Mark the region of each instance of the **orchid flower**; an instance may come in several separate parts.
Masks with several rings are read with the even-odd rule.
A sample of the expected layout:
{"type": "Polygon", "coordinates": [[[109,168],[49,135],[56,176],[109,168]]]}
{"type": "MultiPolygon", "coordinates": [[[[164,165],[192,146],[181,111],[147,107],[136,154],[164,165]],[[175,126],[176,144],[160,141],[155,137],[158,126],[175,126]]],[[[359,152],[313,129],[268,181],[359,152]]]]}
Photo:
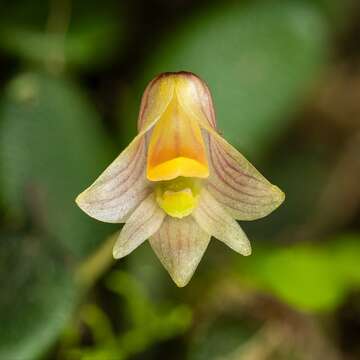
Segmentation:
{"type": "Polygon", "coordinates": [[[190,280],[206,249],[212,236],[223,242],[236,252],[246,256],[251,254],[251,247],[248,239],[236,220],[254,220],[266,216],[280,205],[284,199],[283,192],[264,178],[238,151],[222,138],[217,130],[212,97],[206,84],[196,75],[186,72],[162,73],[150,82],[143,95],[138,119],[138,134],[127,147],[105,170],[94,183],[77,197],[76,201],[80,208],[90,216],[100,221],[112,223],[125,223],[114,246],[113,255],[116,259],[126,256],[148,239],[152,248],[178,287],[185,286],[190,280]]]}

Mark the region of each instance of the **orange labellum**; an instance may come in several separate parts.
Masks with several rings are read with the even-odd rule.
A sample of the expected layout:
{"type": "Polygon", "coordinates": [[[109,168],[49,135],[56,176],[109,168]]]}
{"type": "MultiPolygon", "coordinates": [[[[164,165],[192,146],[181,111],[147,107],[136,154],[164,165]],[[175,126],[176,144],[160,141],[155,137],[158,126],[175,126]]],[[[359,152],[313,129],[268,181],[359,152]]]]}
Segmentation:
{"type": "Polygon", "coordinates": [[[208,177],[209,172],[204,141],[202,137],[201,130],[197,120],[192,118],[184,111],[180,105],[175,93],[168,106],[155,126],[151,135],[148,151],[147,166],[147,176],[149,180],[154,181],[170,180],[179,176],[204,178],[208,177]]]}

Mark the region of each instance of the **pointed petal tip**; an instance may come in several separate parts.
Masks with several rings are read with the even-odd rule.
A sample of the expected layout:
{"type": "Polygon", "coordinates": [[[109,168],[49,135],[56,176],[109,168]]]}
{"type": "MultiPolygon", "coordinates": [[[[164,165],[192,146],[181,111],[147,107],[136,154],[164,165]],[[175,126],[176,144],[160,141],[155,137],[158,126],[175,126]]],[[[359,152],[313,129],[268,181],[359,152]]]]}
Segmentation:
{"type": "Polygon", "coordinates": [[[169,274],[174,282],[175,282],[176,286],[180,288],[184,287],[189,284],[193,276],[200,261],[200,258],[199,261],[191,262],[187,265],[189,266],[184,266],[185,264],[179,269],[169,272],[169,274]]]}
{"type": "Polygon", "coordinates": [[[91,203],[91,199],[89,199],[88,188],[81,193],[75,198],[75,202],[78,207],[86,214],[90,217],[94,219],[102,222],[115,223],[119,223],[119,221],[118,220],[104,219],[98,215],[98,213],[92,208],[91,203]]]}
{"type": "Polygon", "coordinates": [[[182,288],[189,284],[195,272],[198,262],[196,262],[196,266],[194,268],[194,264],[189,264],[189,266],[183,266],[180,268],[176,269],[172,269],[172,271],[167,270],[169,274],[172,280],[173,280],[177,287],[182,288]]]}
{"type": "Polygon", "coordinates": [[[113,254],[113,258],[116,260],[120,259],[126,256],[127,254],[125,253],[120,249],[114,246],[112,254],[113,254]]]}
{"type": "Polygon", "coordinates": [[[113,259],[117,260],[117,259],[121,258],[117,256],[119,255],[117,253],[113,248],[112,256],[113,254],[113,259]]]}
{"type": "Polygon", "coordinates": [[[87,200],[87,189],[82,192],[75,198],[75,202],[79,208],[91,217],[95,218],[90,209],[89,208],[89,204],[87,200]]]}
{"type": "Polygon", "coordinates": [[[186,286],[190,281],[192,277],[192,273],[190,277],[186,277],[182,278],[183,277],[176,277],[178,278],[173,277],[172,279],[175,283],[178,288],[182,288],[186,286]]]}
{"type": "Polygon", "coordinates": [[[80,192],[82,193],[78,194],[74,201],[77,205],[77,206],[83,210],[84,210],[83,208],[85,205],[84,196],[84,192],[80,192]]]}
{"type": "Polygon", "coordinates": [[[274,196],[274,203],[276,204],[276,208],[275,206],[274,210],[281,205],[284,201],[286,197],[285,193],[277,186],[276,185],[272,185],[272,189],[274,196]]]}
{"type": "Polygon", "coordinates": [[[188,264],[188,266],[187,267],[184,263],[182,267],[175,269],[167,270],[172,280],[173,280],[177,287],[182,288],[189,284],[195,272],[199,262],[200,262],[200,258],[199,261],[192,262],[188,264]]]}
{"type": "MultiPolygon", "coordinates": [[[[118,241],[116,241],[113,247],[112,252],[113,258],[116,260],[121,258],[125,256],[122,250],[120,246],[119,248],[119,244],[118,241]]],[[[121,232],[121,230],[118,238],[119,239],[121,232]]]]}
{"type": "MultiPolygon", "coordinates": [[[[239,242],[238,242],[231,244],[230,248],[239,254],[243,256],[249,256],[252,254],[252,250],[250,242],[247,238],[245,239],[243,238],[241,243],[239,242]]],[[[244,236],[246,236],[245,234],[244,232],[244,236]]],[[[229,244],[228,245],[229,247],[229,244]]]]}
{"type": "Polygon", "coordinates": [[[195,269],[188,269],[189,271],[186,269],[182,269],[182,271],[178,269],[178,271],[168,271],[169,274],[172,280],[176,285],[177,287],[182,288],[189,284],[189,283],[193,276],[195,271],[195,269]]]}
{"type": "Polygon", "coordinates": [[[201,256],[198,260],[194,261],[192,261],[188,264],[184,263],[179,267],[173,268],[165,267],[168,273],[173,281],[176,285],[177,287],[182,288],[188,285],[194,274],[198,264],[199,263],[202,256],[201,254],[201,256]]]}
{"type": "Polygon", "coordinates": [[[130,254],[136,248],[134,248],[127,246],[127,244],[120,241],[119,240],[121,237],[121,231],[119,236],[117,240],[114,245],[112,255],[113,253],[113,258],[116,260],[123,258],[130,254]]]}
{"type": "Polygon", "coordinates": [[[252,249],[250,244],[249,242],[249,246],[243,249],[241,253],[241,255],[246,256],[250,256],[252,253],[252,249]]]}

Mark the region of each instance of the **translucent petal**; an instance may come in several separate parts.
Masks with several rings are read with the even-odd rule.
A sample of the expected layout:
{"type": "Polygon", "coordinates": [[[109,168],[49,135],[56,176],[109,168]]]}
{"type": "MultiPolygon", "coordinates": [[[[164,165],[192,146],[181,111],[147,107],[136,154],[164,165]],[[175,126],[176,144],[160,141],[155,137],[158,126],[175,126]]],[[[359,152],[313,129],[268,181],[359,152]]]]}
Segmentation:
{"type": "Polygon", "coordinates": [[[138,207],[131,215],[122,229],[113,249],[113,255],[116,259],[124,257],[130,253],[156,232],[158,231],[165,217],[165,213],[158,205],[155,200],[155,196],[152,192],[138,207]]]}
{"type": "Polygon", "coordinates": [[[208,149],[210,170],[210,175],[207,182],[209,191],[224,207],[233,217],[239,220],[254,220],[266,216],[278,207],[284,201],[285,195],[277,186],[273,185],[267,180],[233,147],[212,129],[207,129],[209,132],[208,149]]]}
{"type": "Polygon", "coordinates": [[[146,156],[145,141],[140,134],[130,144],[105,170],[94,183],[77,197],[76,201],[79,207],[90,216],[101,221],[115,223],[124,222],[126,218],[150,192],[150,183],[146,178],[145,172],[146,164],[146,156]]]}
{"type": "Polygon", "coordinates": [[[173,218],[168,216],[164,221],[159,231],[150,238],[150,243],[162,264],[167,270],[174,281],[179,287],[183,287],[189,282],[199,263],[207,247],[210,240],[210,236],[200,228],[191,216],[180,219],[173,218]]]}
{"type": "Polygon", "coordinates": [[[230,248],[239,253],[246,256],[251,254],[251,245],[246,235],[235,220],[232,217],[216,200],[206,189],[203,189],[200,195],[199,203],[198,207],[194,210],[192,215],[201,228],[209,234],[228,245],[230,248]]]}
{"type": "Polygon", "coordinates": [[[184,110],[190,116],[198,121],[199,123],[214,129],[216,128],[215,114],[211,94],[206,84],[197,76],[191,73],[182,72],[177,74],[176,88],[175,89],[179,102],[184,110]]]}
{"type": "Polygon", "coordinates": [[[165,73],[158,76],[150,82],[146,88],[142,97],[139,114],[138,121],[138,132],[143,131],[149,129],[161,116],[167,108],[174,95],[175,83],[174,77],[169,75],[165,73]]]}

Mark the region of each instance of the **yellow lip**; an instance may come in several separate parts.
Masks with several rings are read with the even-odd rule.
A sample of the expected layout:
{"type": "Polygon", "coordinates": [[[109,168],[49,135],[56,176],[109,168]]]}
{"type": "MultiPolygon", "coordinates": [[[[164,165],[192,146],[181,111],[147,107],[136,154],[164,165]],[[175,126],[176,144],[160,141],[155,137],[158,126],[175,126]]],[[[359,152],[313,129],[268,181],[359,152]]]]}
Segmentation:
{"type": "Polygon", "coordinates": [[[171,217],[182,218],[191,214],[197,206],[198,202],[199,194],[201,187],[199,180],[192,178],[177,177],[176,179],[168,181],[158,182],[155,187],[156,199],[159,206],[171,217]]]}

